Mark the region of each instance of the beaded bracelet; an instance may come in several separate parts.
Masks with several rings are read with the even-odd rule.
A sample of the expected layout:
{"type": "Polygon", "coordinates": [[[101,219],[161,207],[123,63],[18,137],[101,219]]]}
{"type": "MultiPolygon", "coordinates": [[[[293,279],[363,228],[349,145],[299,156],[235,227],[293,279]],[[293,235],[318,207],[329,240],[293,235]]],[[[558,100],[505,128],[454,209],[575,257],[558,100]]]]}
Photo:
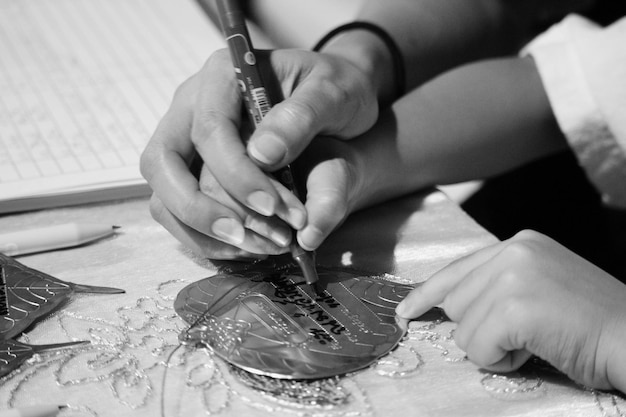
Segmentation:
{"type": "Polygon", "coordinates": [[[319,40],[312,50],[317,52],[331,39],[338,34],[346,31],[360,29],[372,32],[378,36],[385,44],[390,52],[393,64],[396,88],[396,99],[405,93],[405,67],[401,51],[391,36],[381,27],[369,22],[361,21],[355,21],[337,27],[326,34],[319,40]]]}

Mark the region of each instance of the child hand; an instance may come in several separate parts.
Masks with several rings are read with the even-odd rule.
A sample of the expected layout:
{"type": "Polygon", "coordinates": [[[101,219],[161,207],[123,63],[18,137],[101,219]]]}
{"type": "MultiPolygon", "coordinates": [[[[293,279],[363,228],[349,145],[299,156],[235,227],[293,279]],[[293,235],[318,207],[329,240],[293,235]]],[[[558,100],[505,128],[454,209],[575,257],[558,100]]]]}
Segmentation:
{"type": "Polygon", "coordinates": [[[626,368],[623,361],[624,343],[626,339],[626,286],[616,279],[546,236],[532,231],[523,231],[508,240],[478,251],[447,266],[409,294],[397,307],[397,315],[406,319],[418,317],[435,305],[440,305],[451,319],[459,324],[454,334],[457,345],[466,352],[469,359],[483,368],[498,372],[507,372],[517,369],[533,354],[547,361],[576,381],[591,387],[626,390],[626,368]]]}

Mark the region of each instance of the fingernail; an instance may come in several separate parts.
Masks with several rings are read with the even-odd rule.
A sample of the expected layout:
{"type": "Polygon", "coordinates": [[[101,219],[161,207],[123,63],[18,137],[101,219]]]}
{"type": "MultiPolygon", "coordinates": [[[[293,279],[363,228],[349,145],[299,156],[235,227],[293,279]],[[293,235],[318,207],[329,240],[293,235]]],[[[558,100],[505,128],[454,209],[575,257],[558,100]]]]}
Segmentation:
{"type": "Polygon", "coordinates": [[[323,236],[321,231],[315,226],[310,225],[301,230],[299,237],[299,242],[303,249],[312,251],[316,249],[323,241],[323,236]]]}
{"type": "Polygon", "coordinates": [[[242,251],[237,254],[238,258],[238,259],[243,261],[248,260],[252,261],[255,260],[264,260],[268,258],[268,255],[262,254],[254,254],[246,251],[242,251]]]}
{"type": "Polygon", "coordinates": [[[283,160],[287,151],[285,144],[280,139],[273,135],[265,134],[251,141],[248,151],[250,156],[262,163],[269,165],[275,164],[283,160]]]}
{"type": "Polygon", "coordinates": [[[401,301],[396,307],[395,311],[397,315],[401,317],[405,317],[406,309],[407,309],[406,304],[404,301],[401,301]]]}
{"type": "Polygon", "coordinates": [[[306,213],[299,209],[291,208],[288,211],[288,221],[291,226],[298,230],[304,227],[306,222],[306,213]]]}
{"type": "Polygon", "coordinates": [[[256,191],[248,195],[247,202],[251,208],[252,208],[260,214],[267,216],[272,216],[275,211],[275,201],[273,197],[268,193],[264,191],[256,191]]]}
{"type": "Polygon", "coordinates": [[[292,232],[290,229],[283,228],[271,229],[269,238],[280,247],[287,247],[291,241],[292,232]]]}
{"type": "Polygon", "coordinates": [[[212,225],[212,230],[217,236],[221,238],[226,242],[235,245],[239,245],[244,241],[245,233],[243,226],[236,220],[231,218],[218,218],[212,225]]]}
{"type": "Polygon", "coordinates": [[[406,332],[408,329],[408,324],[409,320],[402,317],[398,315],[395,316],[395,321],[398,326],[404,331],[406,332]]]}

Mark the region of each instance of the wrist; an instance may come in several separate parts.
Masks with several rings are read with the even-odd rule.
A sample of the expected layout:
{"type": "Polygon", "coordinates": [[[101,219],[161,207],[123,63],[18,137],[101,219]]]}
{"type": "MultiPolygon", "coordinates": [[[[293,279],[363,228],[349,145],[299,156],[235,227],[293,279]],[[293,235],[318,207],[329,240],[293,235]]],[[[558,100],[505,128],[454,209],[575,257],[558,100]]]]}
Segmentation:
{"type": "Polygon", "coordinates": [[[363,72],[376,92],[379,103],[384,104],[391,103],[403,94],[405,82],[404,63],[400,51],[394,41],[382,28],[367,22],[354,22],[340,26],[329,33],[319,41],[314,50],[346,59],[363,72]]]}
{"type": "Polygon", "coordinates": [[[402,143],[402,139],[396,125],[396,114],[392,108],[382,112],[376,125],[363,135],[348,142],[354,149],[351,159],[355,174],[359,181],[354,184],[352,205],[353,209],[357,210],[402,196],[429,185],[423,180],[424,176],[420,174],[421,170],[420,164],[414,164],[409,156],[407,160],[402,143]]]}

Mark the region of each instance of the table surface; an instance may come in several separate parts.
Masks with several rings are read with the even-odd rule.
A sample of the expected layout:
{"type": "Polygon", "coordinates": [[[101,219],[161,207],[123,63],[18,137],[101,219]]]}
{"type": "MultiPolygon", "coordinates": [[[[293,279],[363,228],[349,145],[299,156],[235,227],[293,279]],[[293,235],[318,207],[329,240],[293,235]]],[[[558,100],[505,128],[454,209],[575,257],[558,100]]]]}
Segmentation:
{"type": "MultiPolygon", "coordinates": [[[[407,336],[393,352],[369,368],[345,376],[307,383],[268,380],[265,391],[251,387],[249,378],[204,349],[178,347],[178,335],[186,326],[173,310],[173,301],[180,290],[190,283],[215,274],[219,266],[191,254],[149,216],[147,198],[0,216],[0,230],[6,231],[67,222],[103,222],[122,226],[118,235],[82,247],[20,257],[16,260],[63,280],[75,283],[123,288],[127,292],[116,295],[73,294],[70,302],[20,337],[24,343],[41,344],[89,339],[91,345],[36,355],[0,383],[0,408],[47,403],[69,404],[59,416],[153,416],[202,415],[231,415],[340,416],[385,416],[406,413],[417,416],[596,416],[621,415],[626,406],[621,398],[581,387],[537,364],[511,375],[496,375],[482,371],[466,359],[453,342],[453,325],[436,310],[411,323],[407,336]]],[[[433,189],[354,214],[318,251],[318,264],[328,266],[347,266],[406,283],[420,283],[450,261],[497,241],[442,193],[433,189]]]]}

